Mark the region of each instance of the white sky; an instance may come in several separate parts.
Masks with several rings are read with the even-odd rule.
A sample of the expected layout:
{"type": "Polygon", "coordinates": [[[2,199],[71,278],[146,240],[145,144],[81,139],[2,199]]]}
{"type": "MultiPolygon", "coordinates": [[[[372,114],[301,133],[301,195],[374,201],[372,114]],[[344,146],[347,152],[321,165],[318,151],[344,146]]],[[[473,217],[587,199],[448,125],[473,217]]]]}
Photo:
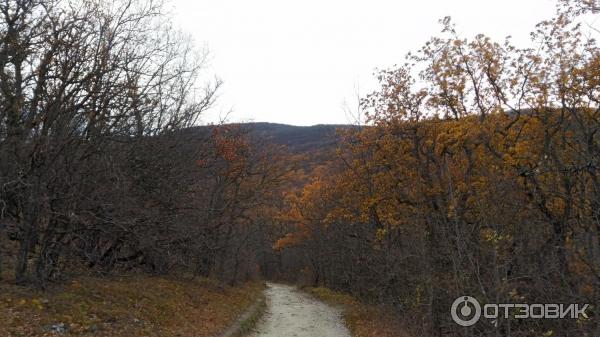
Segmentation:
{"type": "Polygon", "coordinates": [[[174,21],[179,28],[192,35],[198,46],[206,45],[211,53],[211,65],[209,72],[215,74],[224,81],[218,104],[205,118],[206,122],[216,121],[220,115],[232,109],[229,121],[263,121],[301,125],[353,122],[344,109],[344,101],[355,109],[357,88],[361,96],[377,88],[373,75],[374,68],[383,68],[403,63],[406,52],[417,50],[425,42],[440,31],[439,19],[450,14],[462,36],[470,38],[480,32],[502,41],[506,35],[512,35],[515,43],[521,46],[527,45],[530,32],[539,21],[552,17],[555,0],[418,0],[414,1],[386,0],[309,0],[297,1],[273,0],[173,0],[174,21]]]}

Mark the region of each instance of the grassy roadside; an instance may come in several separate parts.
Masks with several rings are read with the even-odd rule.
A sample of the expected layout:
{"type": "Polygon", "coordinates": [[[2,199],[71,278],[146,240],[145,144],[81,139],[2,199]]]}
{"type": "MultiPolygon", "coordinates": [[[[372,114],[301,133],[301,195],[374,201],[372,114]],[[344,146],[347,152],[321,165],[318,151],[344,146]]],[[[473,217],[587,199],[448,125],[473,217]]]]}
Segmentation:
{"type": "Polygon", "coordinates": [[[247,312],[242,315],[237,322],[230,326],[225,332],[220,335],[220,337],[242,337],[246,336],[251,333],[253,329],[257,324],[266,310],[267,306],[266,299],[264,294],[259,297],[258,301],[249,307],[247,312]]]}
{"type": "Polygon", "coordinates": [[[130,276],[126,277],[98,278],[87,277],[74,280],[67,284],[55,286],[44,292],[16,286],[0,281],[0,336],[126,336],[203,337],[217,334],[229,325],[261,295],[264,285],[258,282],[247,283],[238,287],[227,287],[210,280],[181,281],[165,278],[145,276],[130,276]]]}
{"type": "Polygon", "coordinates": [[[318,298],[330,304],[341,306],[344,310],[344,319],[347,326],[355,337],[407,337],[411,335],[403,333],[404,329],[399,319],[382,308],[378,306],[361,303],[361,302],[349,295],[338,293],[326,288],[305,288],[304,290],[318,298]]]}

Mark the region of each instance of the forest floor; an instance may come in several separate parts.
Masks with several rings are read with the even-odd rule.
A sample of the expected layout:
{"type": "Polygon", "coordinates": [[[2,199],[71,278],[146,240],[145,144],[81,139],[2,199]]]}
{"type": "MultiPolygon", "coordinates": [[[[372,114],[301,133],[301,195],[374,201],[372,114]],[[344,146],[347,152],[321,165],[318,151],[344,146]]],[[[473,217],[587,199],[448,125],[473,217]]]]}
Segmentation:
{"type": "Polygon", "coordinates": [[[405,331],[407,330],[399,318],[393,315],[391,310],[387,310],[380,306],[363,303],[349,295],[338,293],[325,288],[307,288],[303,289],[317,298],[333,305],[341,307],[343,311],[343,319],[354,337],[408,337],[414,335],[405,331]]]}
{"type": "Polygon", "coordinates": [[[292,286],[269,283],[266,291],[267,309],[263,317],[257,324],[251,337],[333,337],[351,337],[350,333],[344,324],[340,309],[329,305],[303,292],[292,286]]]}
{"type": "Polygon", "coordinates": [[[196,337],[213,336],[223,330],[230,324],[260,296],[265,284],[258,282],[247,283],[238,287],[223,286],[211,280],[203,279],[191,281],[184,281],[165,278],[145,276],[127,276],[125,277],[97,278],[88,277],[78,278],[65,284],[54,285],[45,291],[16,286],[6,281],[0,281],[0,336],[6,337],[43,336],[121,336],[136,337],[140,336],[157,337],[196,337]]]}

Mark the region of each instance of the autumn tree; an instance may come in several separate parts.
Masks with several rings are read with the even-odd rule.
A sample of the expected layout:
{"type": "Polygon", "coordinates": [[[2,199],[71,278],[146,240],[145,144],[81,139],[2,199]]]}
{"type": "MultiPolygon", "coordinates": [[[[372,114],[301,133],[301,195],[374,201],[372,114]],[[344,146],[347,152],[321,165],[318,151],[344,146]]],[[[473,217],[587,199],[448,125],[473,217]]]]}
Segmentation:
{"type": "Polygon", "coordinates": [[[355,293],[359,297],[391,305],[410,322],[409,326],[433,336],[452,335],[595,335],[600,327],[591,320],[569,321],[499,319],[493,323],[485,320],[466,331],[450,320],[449,308],[454,299],[468,293],[484,303],[598,303],[598,184],[598,115],[600,111],[598,69],[599,53],[591,32],[580,24],[581,15],[598,11],[594,1],[560,1],[556,17],[539,24],[531,35],[535,48],[517,49],[508,39],[500,44],[481,34],[470,40],[459,36],[449,18],[442,20],[442,36],[432,38],[420,51],[409,55],[405,65],[379,72],[380,89],[361,101],[368,125],[349,132],[339,151],[339,165],[304,188],[287,212],[295,217],[296,229],[278,241],[277,248],[306,250],[306,264],[320,276],[323,263],[336,271],[317,280],[330,287],[355,293]],[[343,257],[332,263],[332,256],[343,257]]]}

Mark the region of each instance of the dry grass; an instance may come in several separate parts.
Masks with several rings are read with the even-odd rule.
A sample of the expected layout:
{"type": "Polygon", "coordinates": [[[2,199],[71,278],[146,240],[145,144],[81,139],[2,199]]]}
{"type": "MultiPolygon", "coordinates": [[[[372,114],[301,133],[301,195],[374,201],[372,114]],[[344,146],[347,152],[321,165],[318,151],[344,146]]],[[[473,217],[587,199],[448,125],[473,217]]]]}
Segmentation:
{"type": "Polygon", "coordinates": [[[195,337],[212,336],[221,331],[260,296],[264,285],[256,282],[233,288],[221,286],[210,280],[183,281],[147,276],[130,276],[117,278],[79,278],[67,284],[56,286],[44,292],[16,286],[0,281],[0,336],[6,337],[29,336],[128,336],[195,337]],[[65,326],[67,333],[61,334],[50,331],[52,326],[65,326]]]}
{"type": "Polygon", "coordinates": [[[365,304],[350,296],[332,291],[325,288],[306,288],[307,291],[322,300],[335,305],[341,305],[344,309],[344,318],[347,325],[355,337],[406,337],[411,335],[404,332],[405,330],[400,320],[395,316],[390,311],[378,306],[365,304]]]}

